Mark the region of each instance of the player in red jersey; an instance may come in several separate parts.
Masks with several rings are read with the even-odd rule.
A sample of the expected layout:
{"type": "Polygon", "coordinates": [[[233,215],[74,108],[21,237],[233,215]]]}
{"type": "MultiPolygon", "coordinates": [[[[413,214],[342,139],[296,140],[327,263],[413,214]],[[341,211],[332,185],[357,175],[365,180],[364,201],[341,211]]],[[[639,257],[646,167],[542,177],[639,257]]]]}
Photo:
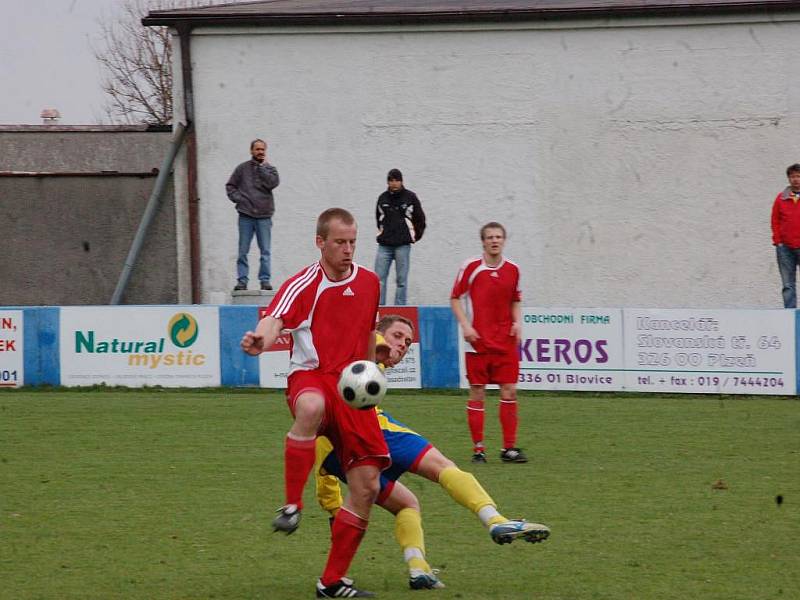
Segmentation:
{"type": "Polygon", "coordinates": [[[500,454],[502,462],[527,462],[527,457],[516,445],[517,419],[516,387],[519,373],[518,347],[520,332],[521,310],[520,274],[517,265],[502,255],[507,233],[501,223],[491,222],[481,228],[480,233],[483,249],[483,256],[467,260],[460,269],[451,294],[451,307],[461,327],[467,346],[465,358],[467,375],[470,387],[467,409],[469,426],[473,443],[473,462],[486,462],[484,440],[485,388],[486,384],[498,384],[500,388],[500,403],[499,414],[503,435],[503,447],[500,454]]]}
{"type": "Polygon", "coordinates": [[[362,411],[351,408],[338,396],[337,385],[339,374],[346,365],[356,360],[375,358],[375,328],[380,290],[377,275],[353,262],[357,229],[353,216],[345,209],[333,208],[323,212],[317,222],[316,243],[321,255],[320,261],[304,269],[283,283],[255,330],[244,333],[241,346],[248,354],[257,355],[269,348],[284,330],[291,334],[287,402],[295,420],[286,437],[284,454],[286,502],[273,522],[274,529],[290,534],[298,528],[302,506],[302,491],[315,462],[315,439],[319,433],[328,436],[348,477],[349,493],[333,524],[331,546],[325,569],[317,584],[316,597],[372,597],[371,593],[356,589],[346,573],[366,530],[371,507],[378,494],[380,471],[391,463],[375,411],[362,411]]]}

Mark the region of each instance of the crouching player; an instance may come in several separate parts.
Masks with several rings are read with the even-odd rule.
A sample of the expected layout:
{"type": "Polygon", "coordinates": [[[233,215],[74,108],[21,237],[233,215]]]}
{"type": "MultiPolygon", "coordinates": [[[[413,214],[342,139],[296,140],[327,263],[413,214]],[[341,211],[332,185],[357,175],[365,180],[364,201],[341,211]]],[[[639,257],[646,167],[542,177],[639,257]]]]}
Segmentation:
{"type": "MultiPolygon", "coordinates": [[[[472,474],[463,471],[425,438],[398,421],[381,409],[377,409],[379,424],[392,458],[392,465],[381,473],[379,496],[375,502],[396,516],[395,535],[403,551],[409,570],[409,584],[414,589],[432,589],[444,587],[425,559],[424,538],[421,522],[419,502],[412,492],[397,480],[404,472],[411,472],[439,484],[454,501],[473,512],[487,529],[493,541],[499,544],[511,543],[518,538],[534,543],[546,540],[551,532],[546,525],[519,520],[510,520],[500,514],[495,503],[472,474]]],[[[328,441],[318,437],[315,471],[318,499],[322,507],[333,515],[341,505],[341,495],[338,480],[347,481],[328,441]]],[[[395,366],[405,356],[413,339],[413,324],[408,320],[398,315],[387,315],[377,325],[378,336],[376,358],[387,367],[395,366]]]]}

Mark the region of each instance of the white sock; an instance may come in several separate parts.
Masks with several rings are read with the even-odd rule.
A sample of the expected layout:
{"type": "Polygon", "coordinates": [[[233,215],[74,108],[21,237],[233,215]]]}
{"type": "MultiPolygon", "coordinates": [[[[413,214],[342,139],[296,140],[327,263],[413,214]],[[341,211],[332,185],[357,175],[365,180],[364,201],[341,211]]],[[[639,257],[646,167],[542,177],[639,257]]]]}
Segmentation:
{"type": "Polygon", "coordinates": [[[404,560],[407,562],[413,558],[419,558],[424,560],[424,555],[420,549],[415,547],[409,547],[404,549],[403,554],[404,552],[404,560]]]}
{"type": "Polygon", "coordinates": [[[499,515],[499,513],[495,507],[491,505],[487,505],[480,509],[477,514],[478,518],[480,519],[484,526],[488,527],[491,519],[499,515]]]}

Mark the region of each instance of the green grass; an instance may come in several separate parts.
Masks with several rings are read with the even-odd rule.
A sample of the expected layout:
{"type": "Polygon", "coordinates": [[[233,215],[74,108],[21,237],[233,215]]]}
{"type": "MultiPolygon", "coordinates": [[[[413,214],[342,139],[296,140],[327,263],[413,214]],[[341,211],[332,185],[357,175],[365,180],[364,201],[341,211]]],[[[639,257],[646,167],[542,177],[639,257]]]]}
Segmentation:
{"type": "MultiPolygon", "coordinates": [[[[494,398],[486,404],[490,464],[471,466],[463,394],[391,393],[384,406],[431,439],[441,450],[477,476],[505,514],[549,523],[554,533],[545,544],[495,546],[473,515],[450,500],[435,484],[407,475],[404,481],[421,499],[430,562],[440,569],[446,590],[410,592],[389,515],[377,508],[351,573],[363,587],[378,592],[380,598],[540,599],[544,600],[691,599],[748,600],[800,597],[800,403],[795,399],[662,395],[520,394],[520,442],[533,461],[524,465],[505,465],[496,460],[499,435],[494,398]],[[728,489],[711,489],[722,478],[728,489]]],[[[312,599],[314,581],[325,563],[329,526],[307,486],[303,526],[290,538],[270,533],[272,510],[282,503],[282,443],[290,421],[282,393],[274,391],[212,390],[201,391],[100,389],[75,391],[8,390],[0,392],[0,599],[312,599]]]]}

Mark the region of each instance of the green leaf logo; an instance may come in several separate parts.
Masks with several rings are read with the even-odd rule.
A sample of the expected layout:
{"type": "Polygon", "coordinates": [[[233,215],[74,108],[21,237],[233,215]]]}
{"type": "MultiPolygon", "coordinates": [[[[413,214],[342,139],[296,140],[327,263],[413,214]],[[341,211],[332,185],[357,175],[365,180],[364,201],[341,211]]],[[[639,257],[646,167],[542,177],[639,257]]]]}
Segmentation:
{"type": "Polygon", "coordinates": [[[168,327],[168,333],[171,340],[174,345],[180,348],[185,348],[192,345],[197,339],[199,332],[197,321],[193,316],[187,313],[178,313],[170,319],[168,327]]]}

